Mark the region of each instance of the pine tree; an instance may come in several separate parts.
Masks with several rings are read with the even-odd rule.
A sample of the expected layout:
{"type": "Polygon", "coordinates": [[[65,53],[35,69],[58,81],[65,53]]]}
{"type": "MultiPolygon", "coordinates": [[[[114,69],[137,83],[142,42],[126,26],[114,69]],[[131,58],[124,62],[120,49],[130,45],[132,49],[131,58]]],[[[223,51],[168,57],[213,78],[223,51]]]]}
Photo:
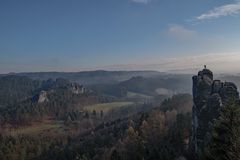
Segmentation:
{"type": "Polygon", "coordinates": [[[101,110],[100,115],[101,118],[103,118],[104,112],[103,114],[103,110],[101,110]]]}
{"type": "Polygon", "coordinates": [[[240,108],[239,103],[234,100],[231,100],[225,107],[221,108],[219,118],[214,122],[213,126],[212,131],[209,135],[210,135],[209,141],[206,145],[203,151],[203,157],[200,159],[211,160],[239,160],[240,158],[240,108]]]}

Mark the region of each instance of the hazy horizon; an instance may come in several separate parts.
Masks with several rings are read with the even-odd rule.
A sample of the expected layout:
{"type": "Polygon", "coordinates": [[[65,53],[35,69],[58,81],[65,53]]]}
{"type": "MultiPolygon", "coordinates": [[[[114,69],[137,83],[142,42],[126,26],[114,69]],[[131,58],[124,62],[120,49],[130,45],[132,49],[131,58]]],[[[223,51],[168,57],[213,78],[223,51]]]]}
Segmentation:
{"type": "MultiPolygon", "coordinates": [[[[192,56],[177,58],[170,58],[160,59],[159,62],[152,63],[148,63],[122,64],[108,65],[104,66],[100,66],[81,68],[73,68],[69,69],[68,67],[60,69],[54,69],[54,66],[47,69],[43,69],[25,68],[26,69],[19,68],[9,71],[4,72],[4,71],[0,69],[0,74],[16,73],[31,72],[71,72],[94,71],[98,70],[115,71],[156,71],[170,73],[189,74],[193,74],[197,72],[202,69],[205,64],[208,68],[213,71],[217,74],[233,74],[240,73],[238,69],[240,65],[240,56],[236,53],[232,53],[230,54],[211,54],[196,56],[192,56]],[[229,66],[230,63],[233,67],[229,66]]],[[[37,66],[40,68],[45,68],[45,66],[37,66]]]]}

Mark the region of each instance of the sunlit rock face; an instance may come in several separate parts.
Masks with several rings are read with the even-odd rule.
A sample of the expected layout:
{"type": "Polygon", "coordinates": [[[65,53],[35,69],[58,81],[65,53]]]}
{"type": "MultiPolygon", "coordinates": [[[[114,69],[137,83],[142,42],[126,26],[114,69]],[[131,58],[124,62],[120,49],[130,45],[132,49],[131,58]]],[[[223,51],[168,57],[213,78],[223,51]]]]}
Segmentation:
{"type": "Polygon", "coordinates": [[[192,134],[191,143],[190,145],[195,153],[200,153],[203,145],[206,134],[209,130],[214,119],[216,119],[219,115],[219,109],[225,105],[230,98],[235,98],[239,99],[239,94],[237,90],[237,88],[235,84],[230,82],[222,82],[219,80],[213,80],[213,74],[210,70],[205,67],[203,70],[198,72],[198,75],[193,76],[193,98],[194,104],[192,110],[192,134]]]}
{"type": "Polygon", "coordinates": [[[38,96],[38,103],[43,103],[48,101],[47,94],[47,92],[45,91],[41,91],[38,96]]]}

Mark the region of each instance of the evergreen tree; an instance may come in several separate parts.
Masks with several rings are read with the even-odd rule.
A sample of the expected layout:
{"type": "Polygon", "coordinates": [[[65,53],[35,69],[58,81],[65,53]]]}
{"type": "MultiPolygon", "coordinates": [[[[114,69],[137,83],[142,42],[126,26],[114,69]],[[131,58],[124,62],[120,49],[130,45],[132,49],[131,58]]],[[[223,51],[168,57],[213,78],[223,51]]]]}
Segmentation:
{"type": "Polygon", "coordinates": [[[104,112],[103,114],[103,110],[101,110],[100,115],[101,118],[103,118],[104,112]]]}
{"type": "Polygon", "coordinates": [[[95,118],[97,114],[96,110],[93,110],[92,114],[95,118]]]}
{"type": "Polygon", "coordinates": [[[240,108],[239,103],[234,100],[231,100],[225,107],[221,108],[219,117],[213,124],[212,132],[208,135],[210,135],[209,140],[206,145],[203,152],[203,157],[200,159],[211,160],[239,160],[240,158],[240,108]]]}

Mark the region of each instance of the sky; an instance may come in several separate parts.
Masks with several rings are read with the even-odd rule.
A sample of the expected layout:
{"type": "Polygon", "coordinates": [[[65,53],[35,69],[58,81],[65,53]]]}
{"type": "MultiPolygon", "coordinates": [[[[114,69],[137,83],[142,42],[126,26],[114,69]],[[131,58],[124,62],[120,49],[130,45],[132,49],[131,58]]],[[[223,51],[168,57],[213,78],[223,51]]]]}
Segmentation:
{"type": "Polygon", "coordinates": [[[167,72],[186,73],[196,72],[205,64],[211,69],[220,73],[240,73],[240,1],[236,0],[141,0],[0,0],[0,73],[19,72],[59,71],[72,72],[101,69],[108,70],[155,70],[167,72]]]}

